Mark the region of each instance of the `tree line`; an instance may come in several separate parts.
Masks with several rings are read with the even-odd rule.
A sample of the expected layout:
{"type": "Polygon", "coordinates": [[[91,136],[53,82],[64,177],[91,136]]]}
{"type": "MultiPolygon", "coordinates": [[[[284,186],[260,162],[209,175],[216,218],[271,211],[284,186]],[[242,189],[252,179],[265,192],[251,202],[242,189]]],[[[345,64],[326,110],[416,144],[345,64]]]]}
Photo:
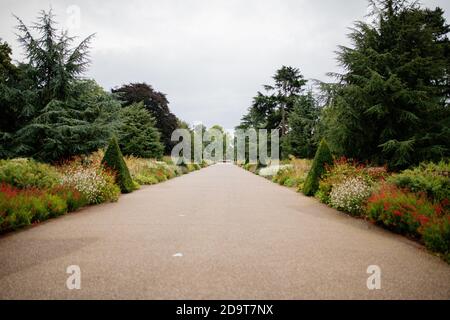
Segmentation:
{"type": "Polygon", "coordinates": [[[343,70],[342,74],[330,74],[337,80],[331,83],[319,82],[311,83],[306,80],[298,68],[284,66],[275,72],[273,84],[264,86],[264,92],[258,92],[238,128],[252,128],[279,129],[282,143],[282,157],[292,155],[303,158],[312,158],[320,141],[325,138],[334,154],[344,156],[376,165],[387,165],[392,169],[400,169],[425,161],[437,161],[450,155],[450,42],[448,36],[450,27],[446,22],[442,8],[429,9],[422,7],[419,3],[401,0],[370,1],[371,11],[371,22],[356,22],[349,35],[351,46],[339,46],[336,57],[343,70]]]}
{"type": "Polygon", "coordinates": [[[89,50],[94,34],[75,45],[75,38],[68,35],[66,31],[58,32],[52,12],[41,11],[38,21],[29,27],[18,18],[18,40],[25,53],[25,61],[14,64],[11,58],[12,51],[9,44],[0,40],[0,158],[29,157],[48,162],[60,161],[77,155],[88,154],[106,146],[112,135],[117,135],[122,153],[147,158],[158,158],[172,150],[171,131],[186,125],[169,110],[169,102],[165,94],[157,91],[151,86],[145,83],[131,83],[114,88],[111,92],[107,92],[92,79],[86,79],[82,76],[90,64],[89,50]]]}

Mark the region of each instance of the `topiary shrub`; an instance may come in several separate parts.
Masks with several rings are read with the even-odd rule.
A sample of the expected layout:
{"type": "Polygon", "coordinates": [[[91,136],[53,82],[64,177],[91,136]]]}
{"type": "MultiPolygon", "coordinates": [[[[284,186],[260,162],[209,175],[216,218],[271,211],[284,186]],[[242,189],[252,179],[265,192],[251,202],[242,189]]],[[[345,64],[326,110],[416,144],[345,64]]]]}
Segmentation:
{"type": "Polygon", "coordinates": [[[327,144],[325,140],[323,139],[320,144],[315,156],[311,169],[309,172],[303,187],[303,193],[308,196],[313,196],[318,189],[319,185],[319,181],[321,177],[325,171],[325,164],[332,165],[333,161],[332,155],[327,144]]]}
{"type": "Polygon", "coordinates": [[[114,136],[110,141],[110,142],[103,158],[102,163],[104,166],[115,172],[116,176],[116,181],[120,188],[122,193],[129,193],[135,190],[136,187],[132,179],[127,166],[123,158],[123,156],[118,144],[117,140],[114,136]]]}

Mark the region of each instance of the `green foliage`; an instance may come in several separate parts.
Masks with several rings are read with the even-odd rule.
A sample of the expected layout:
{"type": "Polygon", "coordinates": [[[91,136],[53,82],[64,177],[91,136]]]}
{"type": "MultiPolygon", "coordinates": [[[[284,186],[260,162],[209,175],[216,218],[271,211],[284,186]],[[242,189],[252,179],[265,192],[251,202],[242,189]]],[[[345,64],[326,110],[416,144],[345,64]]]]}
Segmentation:
{"type": "Polygon", "coordinates": [[[25,65],[15,66],[11,60],[11,49],[7,43],[0,41],[0,104],[1,108],[0,127],[0,158],[11,158],[17,155],[11,151],[14,146],[13,138],[14,133],[26,123],[35,111],[36,105],[38,98],[37,90],[34,89],[34,82],[31,76],[30,67],[25,65]]]}
{"type": "Polygon", "coordinates": [[[127,106],[136,103],[142,102],[145,108],[149,111],[156,121],[155,125],[161,134],[161,141],[164,146],[164,153],[169,155],[175,143],[171,141],[172,132],[179,127],[179,121],[175,115],[170,110],[168,105],[169,103],[165,94],[155,90],[149,85],[145,83],[130,83],[119,88],[111,90],[123,101],[123,106],[127,106]]]}
{"type": "Polygon", "coordinates": [[[429,223],[431,219],[437,215],[436,209],[433,203],[428,200],[425,196],[401,190],[392,185],[383,184],[378,191],[374,192],[368,201],[367,213],[369,218],[375,222],[380,224],[396,232],[408,235],[413,237],[420,238],[421,234],[421,227],[429,223]]]}
{"type": "Polygon", "coordinates": [[[67,203],[64,199],[50,191],[40,190],[35,188],[25,189],[19,189],[7,184],[2,183],[0,186],[0,233],[29,225],[32,223],[42,221],[49,218],[58,216],[66,213],[68,209],[67,203]]]}
{"type": "Polygon", "coordinates": [[[116,181],[120,188],[121,192],[125,193],[129,193],[136,189],[136,187],[132,179],[127,166],[124,160],[116,138],[114,136],[110,141],[110,142],[103,158],[102,163],[105,167],[111,170],[115,173],[116,177],[116,181]]]}
{"type": "Polygon", "coordinates": [[[291,177],[293,177],[295,173],[293,167],[289,166],[290,167],[286,167],[282,168],[273,176],[272,181],[281,185],[284,185],[287,180],[291,179],[291,177]]]}
{"type": "MultiPolygon", "coordinates": [[[[313,101],[306,96],[302,96],[303,88],[307,82],[304,78],[299,69],[287,66],[283,66],[273,75],[274,85],[265,85],[264,88],[267,94],[259,92],[253,99],[252,105],[249,109],[247,114],[243,116],[241,123],[236,129],[247,129],[251,128],[260,129],[280,129],[280,134],[283,138],[289,130],[288,119],[296,103],[300,103],[304,107],[308,108],[308,103],[313,101]]],[[[294,121],[297,131],[305,129],[302,122],[300,125],[298,116],[294,121]],[[299,125],[303,128],[299,130],[299,125]]],[[[294,142],[295,136],[287,143],[288,148],[294,142]]],[[[296,113],[301,113],[298,109],[296,113]]],[[[283,154],[289,154],[283,151],[283,154]]],[[[286,146],[283,143],[282,147],[286,146]]]]}
{"type": "Polygon", "coordinates": [[[316,130],[319,114],[319,110],[311,92],[307,93],[309,94],[297,98],[292,111],[289,115],[289,131],[282,142],[283,146],[282,150],[284,154],[283,159],[288,155],[292,155],[299,158],[313,158],[316,150],[317,141],[316,130]]]}
{"type": "Polygon", "coordinates": [[[373,24],[358,22],[349,36],[352,42],[352,47],[341,47],[338,58],[346,72],[339,76],[340,83],[327,87],[329,103],[323,114],[323,125],[326,137],[332,150],[338,154],[382,164],[387,163],[391,169],[399,169],[427,160],[438,160],[450,154],[450,124],[450,110],[448,106],[448,53],[450,49],[450,42],[447,36],[450,28],[446,23],[441,9],[429,10],[403,0],[383,0],[376,2],[381,6],[375,12],[373,24]]]}
{"type": "Polygon", "coordinates": [[[59,185],[51,190],[52,194],[57,196],[65,201],[67,205],[68,212],[72,212],[77,210],[82,207],[88,204],[88,199],[80,192],[75,188],[70,187],[62,185],[59,185]]]}
{"type": "Polygon", "coordinates": [[[320,143],[314,159],[312,165],[311,169],[309,172],[302,190],[305,195],[310,196],[314,195],[318,189],[319,185],[319,181],[322,176],[325,172],[325,165],[331,165],[333,161],[333,157],[325,140],[322,140],[320,143]]]}
{"type": "Polygon", "coordinates": [[[368,201],[367,214],[370,219],[396,232],[409,235],[423,241],[427,248],[442,255],[450,264],[450,203],[447,199],[441,202],[431,202],[423,193],[419,194],[400,189],[393,185],[383,184],[378,191],[374,192],[368,201]]]}
{"type": "Polygon", "coordinates": [[[450,217],[448,214],[447,216],[439,219],[435,219],[432,223],[427,224],[424,228],[423,235],[423,239],[425,244],[427,248],[435,252],[443,253],[448,263],[450,263],[450,217]]]}
{"type": "Polygon", "coordinates": [[[13,139],[16,145],[14,149],[17,154],[22,154],[46,161],[53,161],[82,154],[88,154],[104,146],[114,131],[117,122],[120,105],[111,95],[106,93],[101,87],[92,80],[75,81],[72,85],[72,96],[65,101],[53,100],[38,113],[33,120],[17,131],[13,139]]]}
{"type": "Polygon", "coordinates": [[[258,169],[259,169],[258,164],[254,164],[248,163],[243,166],[244,169],[253,173],[257,173],[258,169]]]}
{"type": "Polygon", "coordinates": [[[333,161],[333,165],[328,167],[328,169],[320,181],[318,191],[316,195],[320,201],[331,205],[331,200],[330,195],[334,187],[342,184],[346,180],[353,178],[361,179],[364,183],[370,186],[376,181],[382,178],[383,174],[373,168],[367,168],[359,164],[342,157],[333,161]]]}
{"type": "Polygon", "coordinates": [[[151,114],[147,111],[142,103],[135,103],[123,108],[120,112],[121,123],[118,129],[118,134],[120,143],[120,147],[124,155],[132,155],[144,158],[159,158],[163,156],[164,147],[160,142],[160,134],[155,127],[155,121],[151,114]]]}
{"type": "Polygon", "coordinates": [[[30,159],[18,158],[20,159],[4,160],[0,160],[0,183],[6,183],[19,188],[27,188],[34,187],[43,189],[46,188],[52,188],[58,184],[60,177],[56,169],[46,164],[40,163],[30,159]]]}
{"type": "Polygon", "coordinates": [[[438,163],[421,163],[418,167],[404,171],[391,177],[388,181],[402,188],[407,188],[413,192],[419,193],[422,192],[426,193],[428,197],[437,201],[442,201],[445,199],[450,199],[450,162],[446,161],[442,161],[438,163]]]}
{"type": "Polygon", "coordinates": [[[24,49],[30,65],[34,71],[36,88],[39,92],[39,101],[41,106],[45,107],[48,103],[54,99],[64,101],[71,96],[71,85],[82,73],[86,71],[89,64],[88,54],[89,48],[93,35],[88,36],[77,45],[73,47],[71,46],[76,37],[69,37],[67,32],[58,32],[52,11],[49,12],[41,11],[37,21],[29,29],[18,17],[18,28],[19,42],[24,49]],[[38,35],[34,37],[32,31],[36,31],[38,35]]]}
{"type": "Polygon", "coordinates": [[[134,181],[138,182],[139,184],[148,185],[159,183],[190,172],[202,168],[197,164],[191,164],[180,166],[175,166],[169,157],[165,157],[165,161],[157,161],[149,159],[144,159],[128,156],[125,159],[131,175],[134,181]]]}
{"type": "Polygon", "coordinates": [[[48,162],[56,161],[76,155],[90,153],[105,145],[114,131],[120,105],[111,95],[107,94],[93,80],[81,80],[82,74],[86,71],[89,64],[88,54],[91,35],[73,47],[74,37],[69,37],[66,32],[58,32],[52,12],[42,11],[36,23],[29,28],[18,18],[18,31],[19,41],[25,52],[27,61],[15,67],[10,62],[10,48],[0,45],[1,69],[5,75],[5,79],[0,80],[0,105],[2,105],[2,116],[0,122],[0,157],[31,157],[48,162]]]}

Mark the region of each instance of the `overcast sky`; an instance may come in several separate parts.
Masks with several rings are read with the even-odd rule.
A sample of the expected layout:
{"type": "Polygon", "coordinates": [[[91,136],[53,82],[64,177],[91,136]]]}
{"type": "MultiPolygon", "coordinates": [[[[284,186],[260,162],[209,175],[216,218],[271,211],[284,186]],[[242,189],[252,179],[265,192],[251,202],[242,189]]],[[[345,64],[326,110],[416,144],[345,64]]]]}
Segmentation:
{"type": "MultiPolygon", "coordinates": [[[[159,0],[95,1],[27,0],[0,0],[0,36],[14,48],[13,58],[21,61],[23,57],[17,45],[14,27],[17,23],[11,14],[19,16],[27,24],[32,23],[40,10],[52,8],[61,27],[69,28],[71,35],[86,36],[91,33],[96,33],[91,52],[92,64],[87,76],[93,78],[107,90],[128,82],[147,82],[157,90],[167,94],[172,111],[180,118],[190,123],[200,121],[208,126],[219,124],[227,128],[235,127],[250,104],[253,97],[263,84],[269,84],[276,69],[286,64],[299,68],[306,78],[326,80],[325,73],[339,70],[335,60],[335,50],[339,44],[349,44],[346,35],[354,21],[366,19],[367,9],[367,0],[295,0],[291,1],[237,0],[159,0]]],[[[449,21],[450,1],[424,0],[423,5],[430,7],[440,6],[445,9],[447,21],[449,21]]]]}

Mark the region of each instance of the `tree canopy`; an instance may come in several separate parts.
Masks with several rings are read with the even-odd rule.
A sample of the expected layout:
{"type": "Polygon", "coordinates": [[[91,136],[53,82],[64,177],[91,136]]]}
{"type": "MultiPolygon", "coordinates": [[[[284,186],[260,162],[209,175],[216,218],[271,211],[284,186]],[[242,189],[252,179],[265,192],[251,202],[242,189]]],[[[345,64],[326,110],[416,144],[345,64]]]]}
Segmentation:
{"type": "Polygon", "coordinates": [[[175,115],[170,110],[168,105],[169,103],[165,94],[155,90],[149,85],[145,83],[131,83],[112,90],[123,102],[123,106],[128,106],[134,103],[142,102],[144,106],[152,115],[157,120],[155,124],[161,134],[161,140],[164,145],[164,150],[166,154],[169,154],[175,144],[175,143],[171,141],[171,136],[173,131],[178,128],[179,121],[175,115]]]}
{"type": "Polygon", "coordinates": [[[352,47],[340,47],[337,58],[346,71],[338,76],[339,82],[333,85],[331,103],[324,112],[324,120],[325,134],[333,150],[346,156],[381,164],[386,163],[392,168],[401,168],[426,160],[438,160],[449,155],[450,133],[449,85],[450,43],[447,35],[450,28],[445,22],[442,9],[423,9],[418,4],[397,0],[383,0],[374,3],[374,23],[357,22],[349,36],[352,42],[352,47]]]}

